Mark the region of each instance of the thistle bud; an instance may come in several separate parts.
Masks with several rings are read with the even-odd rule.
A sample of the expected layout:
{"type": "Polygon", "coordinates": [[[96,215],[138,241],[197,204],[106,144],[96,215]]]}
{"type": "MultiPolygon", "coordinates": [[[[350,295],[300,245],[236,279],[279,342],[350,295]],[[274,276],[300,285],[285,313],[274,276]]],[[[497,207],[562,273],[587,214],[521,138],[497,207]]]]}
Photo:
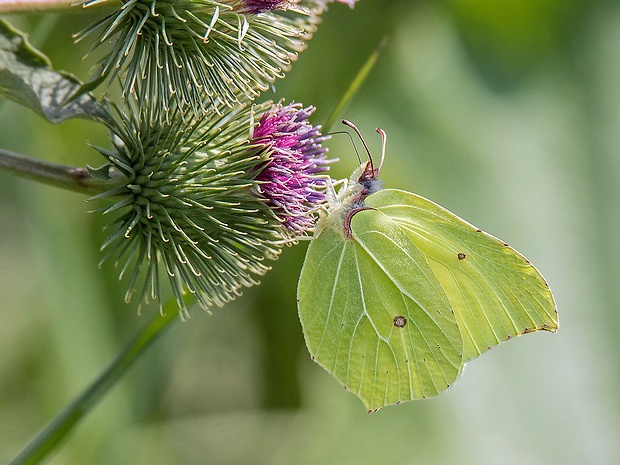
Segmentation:
{"type": "MultiPolygon", "coordinates": [[[[196,118],[209,111],[254,99],[278,78],[282,78],[313,33],[325,6],[324,0],[302,0],[294,3],[299,7],[288,11],[281,7],[290,3],[281,1],[199,0],[125,0],[117,10],[97,22],[78,35],[78,40],[91,36],[93,40],[92,50],[110,42],[111,46],[92,81],[104,80],[110,83],[120,77],[124,97],[135,92],[139,101],[148,101],[154,114],[156,107],[190,109],[196,118]],[[243,14],[250,12],[268,12],[264,14],[243,14]]],[[[82,0],[82,6],[99,4],[110,0],[82,0]]]]}

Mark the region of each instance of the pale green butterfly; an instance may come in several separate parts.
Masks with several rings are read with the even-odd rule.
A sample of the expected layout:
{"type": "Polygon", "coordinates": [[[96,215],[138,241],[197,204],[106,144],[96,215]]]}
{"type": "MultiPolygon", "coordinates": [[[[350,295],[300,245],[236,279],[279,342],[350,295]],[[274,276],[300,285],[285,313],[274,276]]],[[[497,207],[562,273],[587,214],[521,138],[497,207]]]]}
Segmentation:
{"type": "Polygon", "coordinates": [[[313,359],[362,400],[369,411],[393,404],[437,395],[453,384],[467,362],[489,349],[513,337],[540,330],[557,331],[558,315],[552,294],[544,278],[526,258],[500,240],[478,229],[430,200],[402,190],[381,188],[377,178],[385,155],[386,135],[378,128],[383,140],[381,165],[375,169],[368,149],[356,127],[343,120],[360,135],[370,159],[360,166],[335,194],[332,189],[328,210],[319,220],[308,248],[298,285],[298,307],[306,343],[313,359]]]}

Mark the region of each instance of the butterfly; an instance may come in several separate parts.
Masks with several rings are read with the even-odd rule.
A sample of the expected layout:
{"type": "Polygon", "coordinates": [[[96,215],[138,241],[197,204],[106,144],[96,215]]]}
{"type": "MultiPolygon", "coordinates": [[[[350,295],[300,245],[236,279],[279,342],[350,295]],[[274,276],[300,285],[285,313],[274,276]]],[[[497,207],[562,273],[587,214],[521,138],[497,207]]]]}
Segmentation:
{"type": "Polygon", "coordinates": [[[558,315],[554,298],[543,276],[526,258],[504,242],[484,232],[433,202],[410,192],[396,189],[382,189],[378,178],[385,155],[386,137],[384,130],[376,129],[382,137],[382,154],[380,166],[375,168],[369,151],[358,129],[350,122],[342,120],[360,136],[369,157],[336,192],[331,189],[327,211],[319,218],[303,264],[297,291],[298,309],[306,343],[312,357],[347,389],[363,401],[368,411],[407,401],[432,397],[446,390],[456,381],[466,363],[491,348],[516,336],[540,330],[555,332],[558,327],[558,315]]]}

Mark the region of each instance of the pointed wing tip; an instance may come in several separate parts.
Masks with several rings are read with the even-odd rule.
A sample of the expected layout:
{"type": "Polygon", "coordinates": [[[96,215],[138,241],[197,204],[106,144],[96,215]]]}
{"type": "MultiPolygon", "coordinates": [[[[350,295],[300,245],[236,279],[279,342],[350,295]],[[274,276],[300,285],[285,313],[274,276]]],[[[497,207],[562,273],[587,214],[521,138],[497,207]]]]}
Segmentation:
{"type": "Polygon", "coordinates": [[[546,325],[545,323],[541,329],[548,332],[555,333],[558,331],[559,327],[559,321],[556,319],[553,324],[554,325],[546,325]]]}
{"type": "Polygon", "coordinates": [[[390,403],[374,404],[370,404],[365,401],[362,399],[363,402],[366,410],[368,414],[374,413],[381,409],[385,407],[392,406],[397,406],[410,401],[415,400],[419,400],[417,399],[406,399],[398,400],[394,402],[390,403]]]}
{"type": "MultiPolygon", "coordinates": [[[[374,413],[380,410],[380,409],[389,405],[398,405],[396,404],[390,404],[372,405],[362,400],[367,413],[370,414],[374,413]]],[[[399,400],[398,404],[402,403],[399,400]]]]}
{"type": "Polygon", "coordinates": [[[544,331],[553,333],[557,332],[557,331],[559,327],[559,322],[556,320],[549,324],[544,324],[539,327],[527,328],[523,329],[521,333],[516,336],[523,335],[531,333],[540,331],[544,331]]]}
{"type": "MultiPolygon", "coordinates": [[[[423,395],[420,397],[415,397],[400,399],[392,402],[388,402],[377,404],[370,403],[365,400],[358,395],[354,393],[364,404],[366,410],[368,414],[374,413],[381,409],[385,407],[394,406],[398,406],[408,402],[416,401],[420,400],[424,400],[428,398],[434,397],[444,391],[437,392],[439,393],[428,395],[423,395]]],[[[451,384],[446,387],[446,390],[450,388],[451,384]]],[[[350,392],[352,391],[346,389],[350,392]]]]}
{"type": "MultiPolygon", "coordinates": [[[[397,405],[401,404],[407,400],[397,400],[396,402],[390,403],[386,402],[378,403],[371,401],[370,402],[362,397],[357,393],[352,393],[362,401],[366,410],[368,414],[374,413],[383,408],[392,405],[397,405]]],[[[349,392],[353,392],[350,389],[349,392]]]]}

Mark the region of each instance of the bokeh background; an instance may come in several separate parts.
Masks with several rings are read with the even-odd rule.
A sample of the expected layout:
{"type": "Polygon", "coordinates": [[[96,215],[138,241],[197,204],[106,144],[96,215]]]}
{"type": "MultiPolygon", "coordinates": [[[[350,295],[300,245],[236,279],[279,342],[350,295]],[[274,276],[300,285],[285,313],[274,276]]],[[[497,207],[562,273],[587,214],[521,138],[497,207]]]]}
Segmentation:
{"type": "MultiPolygon", "coordinates": [[[[391,38],[372,74],[343,115],[358,124],[375,153],[380,149],[376,125],[388,131],[388,153],[382,175],[386,187],[399,187],[428,197],[522,251],[545,275],[557,299],[561,325],[558,334],[532,334],[502,345],[470,363],[455,387],[436,398],[366,413],[362,404],[308,358],[295,305],[296,284],[306,244],[287,249],[260,286],[247,291],[241,299],[210,314],[195,310],[189,322],[175,325],[92,412],[51,460],[49,464],[546,464],[620,464],[620,3],[609,0],[361,0],[353,11],[337,3],[330,8],[318,32],[275,95],[317,106],[314,123],[323,123],[365,60],[385,35],[391,38]]],[[[0,173],[0,461],[7,462],[33,435],[89,384],[146,319],[123,301],[123,287],[110,263],[98,269],[103,222],[84,197],[0,173]]],[[[0,146],[21,153],[71,165],[102,163],[88,144],[107,145],[107,136],[96,124],[72,120],[56,128],[11,102],[0,102],[0,146]]],[[[85,46],[72,46],[70,36],[88,22],[78,14],[12,18],[55,63],[85,79],[90,62],[78,63],[85,46]]],[[[358,164],[348,137],[335,136],[328,146],[339,161],[333,168],[333,177],[346,177],[358,164]]]]}

